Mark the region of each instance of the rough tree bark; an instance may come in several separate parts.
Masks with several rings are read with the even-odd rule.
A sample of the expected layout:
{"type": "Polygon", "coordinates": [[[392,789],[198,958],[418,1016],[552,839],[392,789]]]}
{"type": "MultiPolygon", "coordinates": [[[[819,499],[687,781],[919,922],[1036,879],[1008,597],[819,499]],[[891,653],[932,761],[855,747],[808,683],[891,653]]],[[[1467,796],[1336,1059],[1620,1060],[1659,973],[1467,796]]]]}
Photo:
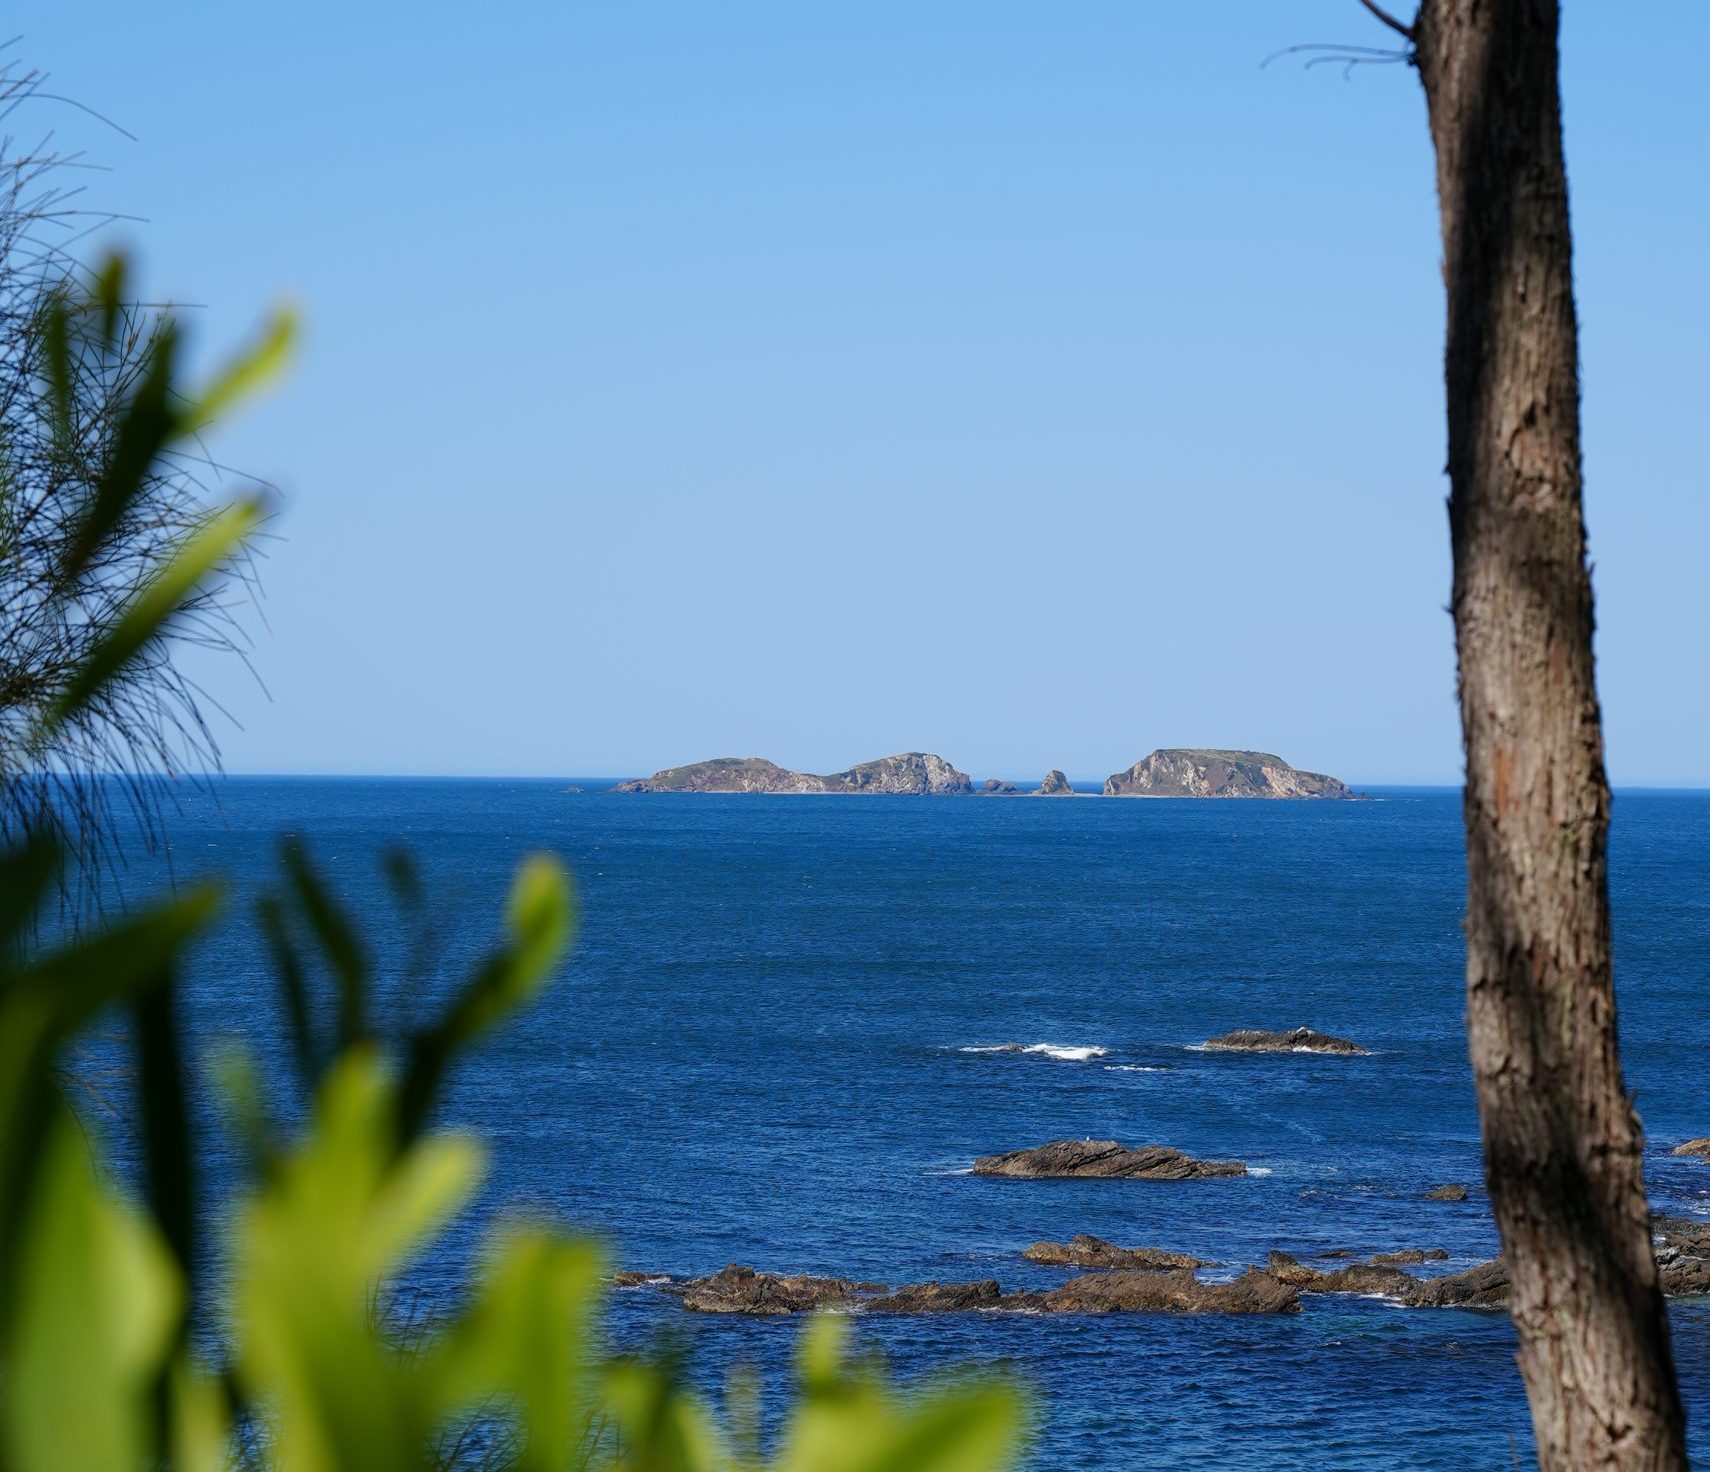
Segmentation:
{"type": "Polygon", "coordinates": [[[1412,42],[1436,152],[1448,313],[1446,371],[1454,616],[1466,766],[1468,1021],[1490,1195],[1512,1281],[1512,1311],[1542,1468],[1685,1469],[1684,1423],[1651,1244],[1639,1122],[1624,1085],[1617,1048],[1606,865],[1609,800],[1593,666],[1593,604],[1582,511],[1577,330],[1559,100],[1557,0],[1424,0],[1411,27],[1361,1],[1412,42]]]}

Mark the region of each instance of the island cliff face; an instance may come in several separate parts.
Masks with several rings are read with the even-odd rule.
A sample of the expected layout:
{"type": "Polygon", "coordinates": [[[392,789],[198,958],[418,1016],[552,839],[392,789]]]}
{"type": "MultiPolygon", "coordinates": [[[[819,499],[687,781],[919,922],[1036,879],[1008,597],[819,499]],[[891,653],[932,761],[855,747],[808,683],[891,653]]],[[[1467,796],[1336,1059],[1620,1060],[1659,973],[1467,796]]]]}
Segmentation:
{"type": "Polygon", "coordinates": [[[1170,748],[1156,750],[1126,771],[1109,776],[1104,787],[1105,796],[1272,798],[1354,798],[1351,788],[1334,777],[1297,770],[1277,756],[1262,752],[1233,750],[1170,748]]]}
{"type": "Polygon", "coordinates": [[[652,777],[618,783],[614,792],[849,794],[943,795],[971,792],[972,780],[936,754],[911,752],[867,762],[828,776],[791,771],[761,758],[719,758],[656,772],[652,777]]]}

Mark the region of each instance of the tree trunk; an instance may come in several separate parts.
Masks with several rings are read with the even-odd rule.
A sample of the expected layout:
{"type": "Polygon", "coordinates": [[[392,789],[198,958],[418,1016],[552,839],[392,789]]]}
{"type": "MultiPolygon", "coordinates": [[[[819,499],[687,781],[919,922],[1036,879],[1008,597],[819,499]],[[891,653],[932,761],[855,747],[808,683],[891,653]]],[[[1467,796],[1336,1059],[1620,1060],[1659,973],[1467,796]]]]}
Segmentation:
{"type": "Polygon", "coordinates": [[[1512,1314],[1543,1469],[1686,1469],[1684,1422],[1653,1254],[1642,1167],[1642,1130],[1623,1083],[1617,1047],[1606,867],[1609,802],[1592,660],[1593,606],[1582,513],[1577,337],[1559,97],[1557,0],[1424,0],[1412,32],[1436,152],[1448,311],[1446,363],[1454,615],[1466,765],[1468,1021],[1490,1195],[1512,1283],[1512,1314]]]}

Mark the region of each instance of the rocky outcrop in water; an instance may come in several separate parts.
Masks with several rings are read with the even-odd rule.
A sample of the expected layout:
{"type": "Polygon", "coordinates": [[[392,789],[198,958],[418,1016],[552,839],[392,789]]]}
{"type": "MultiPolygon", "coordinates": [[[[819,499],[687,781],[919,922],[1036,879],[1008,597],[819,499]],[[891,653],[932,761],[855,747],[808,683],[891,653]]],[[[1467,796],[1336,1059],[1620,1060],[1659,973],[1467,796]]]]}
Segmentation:
{"type": "Polygon", "coordinates": [[[702,1313],[778,1316],[834,1305],[848,1305],[857,1299],[864,1286],[847,1279],[767,1274],[743,1265],[731,1264],[716,1274],[666,1286],[679,1293],[685,1309],[702,1313]]]}
{"type": "Polygon", "coordinates": [[[1019,789],[1015,783],[1002,779],[992,778],[986,780],[982,785],[980,792],[985,795],[1014,795],[1019,793],[1019,789]]]}
{"type": "Polygon", "coordinates": [[[1254,751],[1181,748],[1158,749],[1125,771],[1111,775],[1105,782],[1104,796],[1349,799],[1356,796],[1346,784],[1333,777],[1299,770],[1274,755],[1254,751]]]}
{"type": "Polygon", "coordinates": [[[1424,1194],[1427,1201],[1454,1203],[1465,1202],[1468,1198],[1468,1188],[1462,1184],[1449,1183],[1432,1188],[1424,1194]]]}
{"type": "Polygon", "coordinates": [[[1184,1254],[1149,1248],[1122,1248],[1093,1235],[1077,1234],[1067,1243],[1044,1241],[1036,1242],[1022,1252],[1024,1259],[1043,1265],[1100,1270],[1123,1269],[1158,1270],[1181,1269],[1191,1270],[1216,1264],[1184,1254]]]}
{"type": "Polygon", "coordinates": [[[1345,1055],[1363,1055],[1369,1051],[1350,1040],[1322,1033],[1305,1026],[1288,1031],[1269,1031],[1243,1028],[1208,1040],[1202,1046],[1211,1050],[1274,1053],[1306,1052],[1345,1055]]]}
{"type": "Polygon", "coordinates": [[[1710,1136],[1686,1141],[1672,1150],[1671,1154],[1677,1156],[1693,1156],[1710,1163],[1710,1136]]]}
{"type": "Polygon", "coordinates": [[[1074,795],[1074,790],[1063,772],[1058,769],[1051,769],[1045,776],[1040,785],[1033,795],[1052,796],[1074,795]]]}
{"type": "Polygon", "coordinates": [[[1202,1161],[1170,1147],[1151,1145],[1130,1149],[1113,1140],[1059,1140],[1037,1147],[977,1158],[972,1169],[975,1175],[1029,1179],[1058,1178],[1098,1178],[1173,1181],[1246,1175],[1247,1169],[1242,1161],[1202,1161]]]}
{"type": "Polygon", "coordinates": [[[867,762],[827,776],[793,771],[761,758],[718,758],[657,772],[651,777],[620,782],[611,790],[622,793],[740,793],[930,795],[964,794],[972,791],[971,778],[934,753],[910,752],[867,762]]]}
{"type": "MultiPolygon", "coordinates": [[[[1037,1242],[1022,1255],[1035,1263],[1089,1269],[1052,1289],[1003,1292],[996,1279],[908,1284],[897,1287],[843,1278],[769,1274],[735,1263],[710,1276],[686,1279],[630,1270],[612,1275],[615,1287],[652,1287],[678,1297],[686,1309],[695,1312],[775,1317],[834,1306],[894,1315],[988,1311],[1103,1314],[1125,1312],[1249,1314],[1297,1311],[1301,1294],[1351,1294],[1378,1297],[1409,1308],[1505,1308],[1511,1283],[1500,1258],[1438,1277],[1410,1274],[1398,1265],[1444,1260],[1442,1248],[1398,1250],[1329,1269],[1314,1268],[1283,1251],[1270,1252],[1265,1269],[1250,1267],[1232,1281],[1203,1281],[1194,1267],[1215,1265],[1185,1255],[1144,1248],[1124,1249],[1083,1233],[1066,1244],[1037,1242]]],[[[1661,1215],[1653,1221],[1654,1248],[1663,1293],[1671,1297],[1710,1295],[1710,1220],[1661,1215]]],[[[1349,1255],[1327,1251],[1321,1258],[1349,1255]]]]}

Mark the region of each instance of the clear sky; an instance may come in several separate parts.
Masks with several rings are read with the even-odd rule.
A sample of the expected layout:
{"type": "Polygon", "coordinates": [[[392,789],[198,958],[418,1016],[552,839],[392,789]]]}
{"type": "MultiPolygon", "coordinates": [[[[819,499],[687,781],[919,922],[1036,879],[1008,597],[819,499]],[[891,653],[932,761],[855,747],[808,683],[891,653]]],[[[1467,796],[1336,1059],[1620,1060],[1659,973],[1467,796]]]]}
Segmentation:
{"type": "MultiPolygon", "coordinates": [[[[302,304],[309,334],[290,383],[216,441],[217,453],[285,490],[255,655],[266,693],[234,667],[198,670],[242,725],[221,732],[232,771],[628,775],[713,754],[759,755],[817,771],[904,749],[936,750],[976,775],[1102,777],[1163,744],[1257,746],[1358,782],[1458,780],[1442,450],[1440,255],[1422,98],[1411,71],[1258,64],[1290,42],[1389,43],[1353,0],[862,0],[578,0],[555,4],[25,3],[7,19],[20,55],[137,135],[133,144],[64,109],[12,118],[20,137],[50,125],[113,172],[89,177],[89,204],[146,218],[128,229],[156,293],[192,303],[199,343],[228,345],[281,296],[302,304]]],[[[1710,7],[1697,0],[1568,0],[1564,81],[1585,367],[1588,491],[1611,772],[1618,784],[1710,784],[1710,511],[1703,448],[1710,184],[1710,7]]]]}

